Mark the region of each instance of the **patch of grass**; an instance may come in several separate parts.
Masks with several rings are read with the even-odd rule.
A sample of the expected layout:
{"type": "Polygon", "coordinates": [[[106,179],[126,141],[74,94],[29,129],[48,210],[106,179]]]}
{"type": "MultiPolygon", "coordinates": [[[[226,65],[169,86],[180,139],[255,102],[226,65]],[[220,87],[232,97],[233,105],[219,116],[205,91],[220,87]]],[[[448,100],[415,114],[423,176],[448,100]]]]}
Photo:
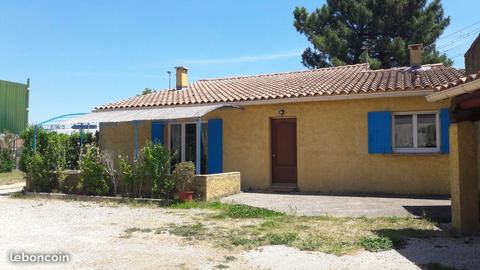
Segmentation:
{"type": "Polygon", "coordinates": [[[226,262],[236,261],[234,260],[238,259],[234,256],[224,256],[226,262]]]}
{"type": "Polygon", "coordinates": [[[188,239],[197,238],[203,238],[204,235],[206,230],[205,226],[201,223],[195,223],[197,224],[179,225],[172,224],[170,229],[169,232],[175,235],[184,237],[188,239]]]}
{"type": "Polygon", "coordinates": [[[395,248],[410,238],[423,237],[434,237],[438,235],[446,236],[447,233],[439,231],[434,223],[427,220],[408,218],[399,218],[394,220],[387,218],[354,218],[318,217],[298,217],[286,215],[280,216],[263,218],[262,223],[255,222],[248,225],[235,226],[238,221],[234,219],[216,219],[214,223],[224,229],[206,227],[207,240],[214,242],[223,247],[236,247],[248,249],[269,245],[284,245],[299,248],[300,250],[319,251],[337,255],[341,255],[364,249],[375,252],[395,248]]]}
{"type": "Polygon", "coordinates": [[[22,192],[13,192],[15,193],[12,193],[8,196],[11,198],[18,199],[22,199],[31,198],[29,197],[24,193],[22,192]]]}
{"type": "Polygon", "coordinates": [[[231,218],[267,218],[272,217],[285,216],[285,214],[267,209],[263,208],[259,208],[246,205],[238,204],[228,205],[223,209],[223,213],[218,216],[222,217],[223,216],[231,218]]]}
{"type": "Polygon", "coordinates": [[[392,240],[386,237],[382,237],[374,235],[372,236],[365,236],[361,238],[360,238],[359,242],[361,246],[365,249],[369,251],[376,252],[384,251],[392,249],[394,245],[392,240]]]}
{"type": "Polygon", "coordinates": [[[310,239],[305,239],[299,243],[299,249],[307,251],[311,251],[318,250],[321,245],[320,241],[316,239],[308,238],[310,239]]]}
{"type": "Polygon", "coordinates": [[[123,231],[127,234],[131,234],[138,231],[141,231],[141,229],[137,227],[130,227],[132,228],[128,228],[123,231]]]}
{"type": "Polygon", "coordinates": [[[25,175],[22,171],[16,170],[11,171],[13,172],[1,173],[0,174],[0,185],[8,185],[18,183],[24,183],[25,181],[25,175]]]}
{"type": "Polygon", "coordinates": [[[205,209],[220,210],[222,209],[226,206],[220,202],[216,201],[211,202],[207,201],[193,201],[189,202],[177,202],[170,205],[169,206],[170,208],[179,209],[205,209]]]}
{"type": "Polygon", "coordinates": [[[292,245],[293,242],[299,238],[297,233],[294,233],[291,232],[287,233],[267,233],[264,237],[265,240],[271,245],[284,245],[288,246],[292,245]]]}
{"type": "Polygon", "coordinates": [[[402,247],[409,238],[417,238],[443,236],[448,236],[447,232],[440,231],[435,223],[426,219],[395,217],[388,217],[370,218],[366,217],[352,218],[343,218],[327,216],[308,217],[304,216],[293,216],[266,209],[236,204],[225,204],[218,202],[195,202],[179,203],[169,206],[173,209],[207,209],[212,210],[213,214],[193,213],[197,220],[207,221],[206,226],[195,224],[179,225],[171,226],[167,230],[174,234],[188,238],[205,239],[225,248],[239,248],[248,249],[260,247],[266,245],[284,245],[299,248],[300,250],[319,251],[337,255],[348,254],[363,249],[375,252],[402,247]]]}
{"type": "Polygon", "coordinates": [[[247,205],[239,204],[224,204],[220,202],[216,201],[211,202],[197,201],[188,202],[176,203],[169,206],[169,207],[177,209],[205,209],[216,210],[220,212],[214,218],[233,218],[238,219],[261,218],[276,217],[280,216],[284,216],[286,214],[267,209],[255,207],[247,205]]]}

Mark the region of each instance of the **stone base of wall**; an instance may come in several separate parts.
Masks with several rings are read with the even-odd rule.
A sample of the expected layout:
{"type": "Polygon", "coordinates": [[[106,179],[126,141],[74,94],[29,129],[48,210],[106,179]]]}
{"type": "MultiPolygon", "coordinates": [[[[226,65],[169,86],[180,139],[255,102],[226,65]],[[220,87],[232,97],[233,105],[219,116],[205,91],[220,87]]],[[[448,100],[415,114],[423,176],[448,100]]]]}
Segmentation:
{"type": "Polygon", "coordinates": [[[224,173],[204,175],[196,175],[194,181],[197,195],[203,200],[208,200],[217,199],[226,196],[235,194],[240,192],[241,182],[241,177],[240,172],[230,172],[228,173],[224,173]]]}

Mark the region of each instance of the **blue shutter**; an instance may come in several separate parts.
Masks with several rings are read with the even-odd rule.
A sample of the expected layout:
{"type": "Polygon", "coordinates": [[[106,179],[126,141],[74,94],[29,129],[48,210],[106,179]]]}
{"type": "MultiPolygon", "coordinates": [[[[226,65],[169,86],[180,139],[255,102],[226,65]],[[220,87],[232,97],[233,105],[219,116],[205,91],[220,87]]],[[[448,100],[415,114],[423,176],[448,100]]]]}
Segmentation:
{"type": "Polygon", "coordinates": [[[207,168],[208,174],[219,173],[223,172],[223,158],[222,153],[223,149],[222,144],[222,119],[209,119],[208,122],[208,144],[207,168]]]}
{"type": "Polygon", "coordinates": [[[441,132],[440,137],[441,141],[440,142],[440,147],[441,153],[449,153],[449,134],[450,118],[449,109],[447,108],[442,108],[440,111],[440,128],[441,132]]]}
{"type": "Polygon", "coordinates": [[[164,122],[152,122],[151,129],[151,141],[154,143],[159,143],[164,144],[164,122]]]}
{"type": "Polygon", "coordinates": [[[391,112],[368,112],[368,152],[371,153],[383,154],[392,153],[392,117],[391,112]]]}

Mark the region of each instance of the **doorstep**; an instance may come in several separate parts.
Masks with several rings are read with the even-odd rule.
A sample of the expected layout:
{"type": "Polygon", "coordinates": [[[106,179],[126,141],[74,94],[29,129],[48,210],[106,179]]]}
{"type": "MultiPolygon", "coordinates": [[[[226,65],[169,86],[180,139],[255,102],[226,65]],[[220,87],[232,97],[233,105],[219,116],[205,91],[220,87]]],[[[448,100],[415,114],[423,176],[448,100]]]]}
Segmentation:
{"type": "Polygon", "coordinates": [[[278,193],[289,193],[298,192],[299,190],[297,185],[296,184],[288,183],[275,183],[266,189],[267,192],[278,193]]]}

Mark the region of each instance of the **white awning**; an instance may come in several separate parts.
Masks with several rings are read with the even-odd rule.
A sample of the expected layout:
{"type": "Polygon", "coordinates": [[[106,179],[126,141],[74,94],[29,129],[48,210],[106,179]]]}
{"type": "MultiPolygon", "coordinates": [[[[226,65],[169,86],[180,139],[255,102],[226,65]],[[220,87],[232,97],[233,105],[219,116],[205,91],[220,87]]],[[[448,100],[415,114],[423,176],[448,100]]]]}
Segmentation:
{"type": "Polygon", "coordinates": [[[76,117],[68,120],[64,124],[92,123],[113,122],[125,122],[147,120],[162,120],[185,119],[198,118],[203,116],[212,111],[223,108],[239,108],[238,106],[227,104],[216,104],[212,105],[201,105],[189,106],[167,107],[149,108],[127,109],[116,110],[98,111],[76,117]]]}

